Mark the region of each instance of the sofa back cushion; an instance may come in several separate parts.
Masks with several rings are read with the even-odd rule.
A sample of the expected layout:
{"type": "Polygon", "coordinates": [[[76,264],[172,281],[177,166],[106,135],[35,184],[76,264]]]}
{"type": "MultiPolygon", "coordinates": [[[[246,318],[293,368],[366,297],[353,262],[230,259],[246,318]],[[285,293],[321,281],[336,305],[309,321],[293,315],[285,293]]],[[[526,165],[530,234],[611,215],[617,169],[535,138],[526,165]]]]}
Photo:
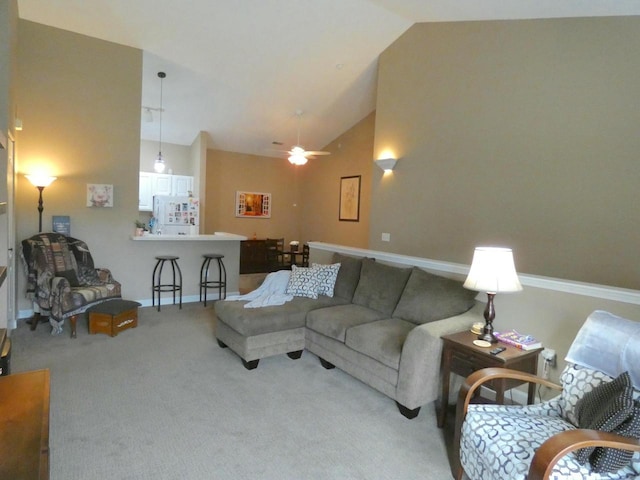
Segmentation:
{"type": "Polygon", "coordinates": [[[430,273],[418,268],[414,267],[393,314],[393,318],[400,318],[416,324],[422,324],[458,315],[465,312],[474,306],[477,292],[464,288],[460,282],[430,273]]]}
{"type": "Polygon", "coordinates": [[[372,259],[364,258],[362,262],[362,268],[359,281],[353,296],[353,303],[373,309],[390,316],[393,312],[404,289],[412,269],[408,268],[401,268],[387,265],[376,262],[372,259]]]}
{"type": "Polygon", "coordinates": [[[334,253],[332,262],[333,264],[340,263],[340,267],[336,279],[334,287],[334,296],[344,299],[351,302],[360,277],[362,262],[362,258],[349,256],[338,253],[334,253]]]}

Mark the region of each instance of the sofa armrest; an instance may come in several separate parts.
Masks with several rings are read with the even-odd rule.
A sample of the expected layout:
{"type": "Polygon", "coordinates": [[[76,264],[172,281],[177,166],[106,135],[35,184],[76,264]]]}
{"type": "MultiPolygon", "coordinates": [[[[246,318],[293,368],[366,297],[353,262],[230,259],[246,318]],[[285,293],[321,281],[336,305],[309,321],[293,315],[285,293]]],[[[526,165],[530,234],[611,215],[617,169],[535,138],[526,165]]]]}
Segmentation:
{"type": "Polygon", "coordinates": [[[400,360],[398,382],[396,390],[396,400],[405,407],[412,409],[419,407],[437,399],[439,388],[439,376],[442,346],[441,336],[468,329],[474,323],[483,319],[482,314],[484,306],[478,303],[470,310],[459,315],[417,326],[410,332],[404,343],[400,360]]]}

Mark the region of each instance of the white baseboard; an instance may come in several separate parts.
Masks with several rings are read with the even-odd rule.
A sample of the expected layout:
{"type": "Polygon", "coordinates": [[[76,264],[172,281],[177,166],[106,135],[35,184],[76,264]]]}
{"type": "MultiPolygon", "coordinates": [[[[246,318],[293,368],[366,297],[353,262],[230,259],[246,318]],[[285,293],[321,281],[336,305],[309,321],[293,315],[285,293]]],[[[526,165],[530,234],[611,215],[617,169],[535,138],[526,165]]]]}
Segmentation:
{"type": "MultiPolygon", "coordinates": [[[[31,318],[34,313],[33,309],[26,309],[24,310],[19,310],[18,315],[19,320],[31,318]]],[[[199,295],[191,295],[187,296],[183,296],[182,301],[183,304],[200,302],[199,295]]],[[[173,305],[173,297],[168,295],[161,298],[161,306],[169,305],[173,305]]],[[[152,299],[137,299],[133,300],[140,303],[142,307],[147,307],[152,306],[152,299]]],[[[219,299],[218,294],[207,294],[207,301],[211,302],[219,299]]],[[[227,292],[227,296],[239,295],[239,292],[227,292]]]]}

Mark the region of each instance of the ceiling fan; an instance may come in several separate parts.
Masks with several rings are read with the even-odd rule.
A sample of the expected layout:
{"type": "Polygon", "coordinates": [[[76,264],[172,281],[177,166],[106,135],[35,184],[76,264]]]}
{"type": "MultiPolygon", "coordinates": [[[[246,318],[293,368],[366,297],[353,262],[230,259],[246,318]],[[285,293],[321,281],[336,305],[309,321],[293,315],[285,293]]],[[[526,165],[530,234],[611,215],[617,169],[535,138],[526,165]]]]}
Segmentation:
{"type": "Polygon", "coordinates": [[[287,154],[289,162],[294,165],[303,165],[307,163],[308,159],[313,159],[317,156],[330,155],[330,152],[320,151],[306,151],[300,144],[300,119],[303,113],[302,109],[295,112],[298,119],[297,144],[287,151],[281,152],[287,154]]]}

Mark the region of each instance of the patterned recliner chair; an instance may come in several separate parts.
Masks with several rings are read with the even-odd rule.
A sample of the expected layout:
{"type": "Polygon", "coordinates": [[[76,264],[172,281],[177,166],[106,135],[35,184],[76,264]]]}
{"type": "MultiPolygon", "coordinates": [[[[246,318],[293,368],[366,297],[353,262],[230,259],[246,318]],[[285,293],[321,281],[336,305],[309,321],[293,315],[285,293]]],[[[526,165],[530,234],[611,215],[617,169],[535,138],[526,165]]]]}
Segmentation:
{"type": "Polygon", "coordinates": [[[458,479],[485,480],[536,480],[540,479],[569,480],[615,480],[640,478],[640,355],[640,323],[618,317],[603,311],[595,311],[587,319],[574,341],[566,358],[567,364],[561,376],[562,387],[532,375],[505,369],[484,369],[470,375],[461,389],[458,401],[456,441],[459,445],[459,457],[461,465],[457,472],[458,479]],[[532,381],[547,387],[561,389],[561,394],[551,400],[527,406],[470,404],[474,392],[483,382],[505,378],[532,381]]]}
{"type": "Polygon", "coordinates": [[[35,329],[41,317],[47,317],[52,327],[52,334],[60,334],[66,317],[70,319],[72,339],[76,337],[76,328],[77,316],[91,306],[104,301],[121,298],[121,284],[114,280],[109,270],[95,268],[93,259],[85,242],[56,233],[41,233],[22,241],[22,254],[27,276],[27,297],[33,301],[34,309],[34,316],[31,320],[31,330],[35,329]]]}

